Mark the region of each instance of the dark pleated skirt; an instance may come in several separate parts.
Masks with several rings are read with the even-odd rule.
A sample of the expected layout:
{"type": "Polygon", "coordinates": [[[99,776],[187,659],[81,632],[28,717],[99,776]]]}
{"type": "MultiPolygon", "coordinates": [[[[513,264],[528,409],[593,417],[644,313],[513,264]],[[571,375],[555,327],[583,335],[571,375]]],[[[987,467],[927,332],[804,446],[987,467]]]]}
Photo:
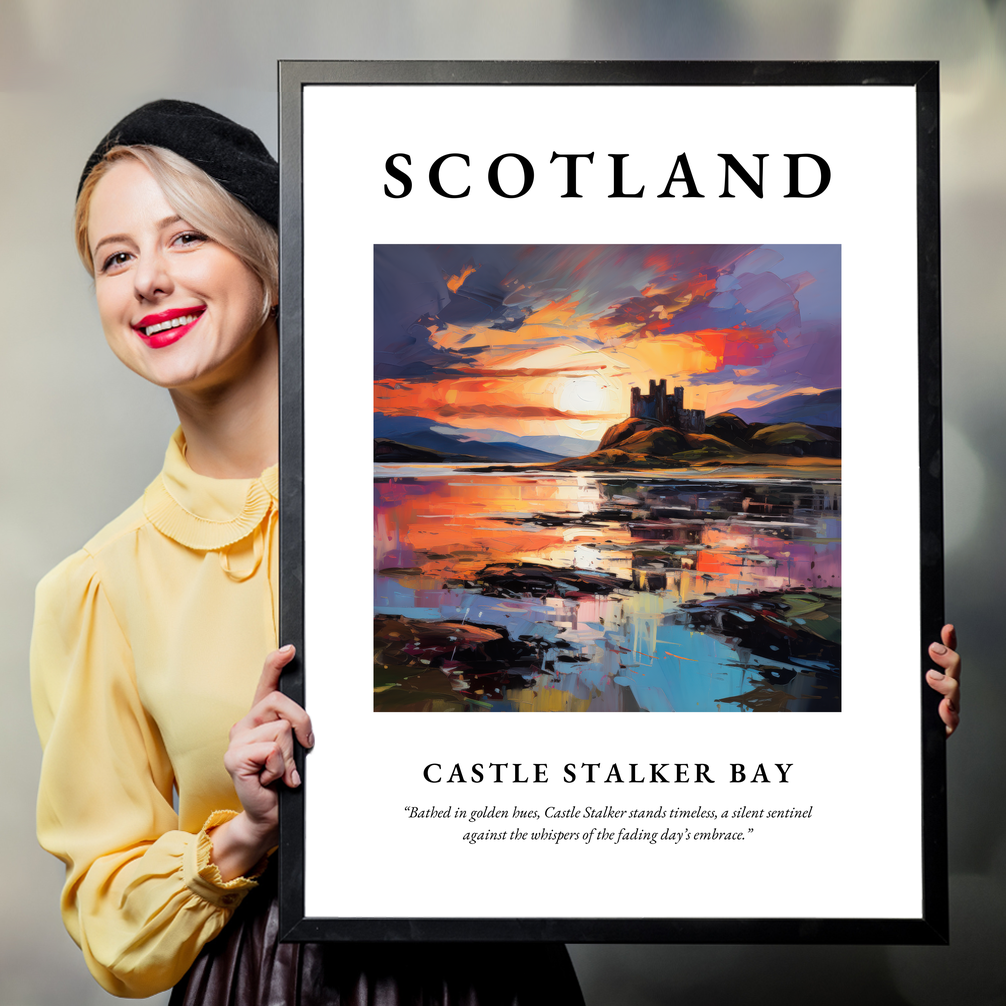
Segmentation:
{"type": "Polygon", "coordinates": [[[269,870],[259,887],[248,895],[220,936],[206,945],[183,980],[173,989],[169,1006],[583,1006],[583,998],[568,954],[563,944],[409,943],[278,943],[278,914],[274,870],[269,870]]]}

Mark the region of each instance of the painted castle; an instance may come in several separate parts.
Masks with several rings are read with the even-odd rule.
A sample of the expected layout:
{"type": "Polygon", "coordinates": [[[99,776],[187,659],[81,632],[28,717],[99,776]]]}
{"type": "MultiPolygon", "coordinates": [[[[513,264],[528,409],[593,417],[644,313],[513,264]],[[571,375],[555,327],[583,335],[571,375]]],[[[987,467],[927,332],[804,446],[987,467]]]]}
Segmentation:
{"type": "Polygon", "coordinates": [[[643,395],[639,387],[631,387],[631,418],[642,418],[651,419],[682,432],[701,433],[705,432],[705,411],[697,409],[684,409],[683,404],[684,387],[675,387],[671,396],[667,394],[666,379],[662,379],[659,383],[651,379],[649,383],[649,394],[643,395]]]}

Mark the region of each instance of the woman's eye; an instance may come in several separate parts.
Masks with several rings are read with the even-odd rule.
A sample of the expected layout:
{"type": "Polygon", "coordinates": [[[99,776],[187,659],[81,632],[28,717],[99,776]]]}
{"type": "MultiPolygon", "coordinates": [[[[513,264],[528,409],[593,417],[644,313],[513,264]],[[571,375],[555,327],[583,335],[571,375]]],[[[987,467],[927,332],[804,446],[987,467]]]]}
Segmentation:
{"type": "Polygon", "coordinates": [[[102,268],[102,272],[106,272],[113,271],[130,260],[130,254],[126,252],[119,252],[111,255],[105,259],[102,268]]]}
{"type": "Polygon", "coordinates": [[[205,242],[207,240],[206,236],[198,232],[191,231],[182,233],[175,238],[174,243],[182,247],[188,247],[205,242]]]}

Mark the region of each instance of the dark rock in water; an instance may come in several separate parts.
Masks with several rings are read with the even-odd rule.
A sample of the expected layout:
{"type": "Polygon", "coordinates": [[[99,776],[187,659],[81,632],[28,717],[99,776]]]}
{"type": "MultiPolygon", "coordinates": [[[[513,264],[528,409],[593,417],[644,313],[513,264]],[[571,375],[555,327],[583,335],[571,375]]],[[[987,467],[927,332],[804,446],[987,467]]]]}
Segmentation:
{"type": "Polygon", "coordinates": [[[535,637],[512,639],[506,627],[457,621],[427,621],[400,616],[378,615],[375,619],[375,704],[382,710],[415,710],[427,708],[463,708],[470,704],[486,706],[501,698],[508,688],[522,688],[542,677],[551,677],[552,658],[546,656],[546,651],[570,647],[565,642],[549,643],[535,637]]]}
{"type": "Polygon", "coordinates": [[[507,597],[531,596],[536,597],[557,596],[564,597],[571,594],[583,593],[592,594],[608,594],[613,590],[631,588],[631,583],[610,573],[576,570],[529,563],[498,563],[487,566],[481,570],[469,586],[477,587],[484,596],[507,597]]]}
{"type": "Polygon", "coordinates": [[[790,702],[794,701],[797,697],[782,689],[768,685],[759,685],[750,691],[740,695],[724,697],[716,701],[732,703],[755,712],[777,712],[788,711],[790,702]]]}
{"type": "Polygon", "coordinates": [[[788,685],[800,672],[794,666],[829,677],[828,700],[840,703],[839,679],[841,655],[840,634],[840,600],[826,592],[795,592],[723,596],[683,604],[678,617],[686,624],[704,632],[731,640],[739,647],[764,660],[791,666],[760,666],[757,671],[766,682],[778,686],[788,685]]]}
{"type": "Polygon", "coordinates": [[[544,645],[542,641],[511,639],[506,627],[481,625],[457,621],[427,621],[399,616],[377,615],[375,619],[375,657],[398,663],[422,662],[438,667],[447,662],[507,670],[540,672],[544,645]]]}

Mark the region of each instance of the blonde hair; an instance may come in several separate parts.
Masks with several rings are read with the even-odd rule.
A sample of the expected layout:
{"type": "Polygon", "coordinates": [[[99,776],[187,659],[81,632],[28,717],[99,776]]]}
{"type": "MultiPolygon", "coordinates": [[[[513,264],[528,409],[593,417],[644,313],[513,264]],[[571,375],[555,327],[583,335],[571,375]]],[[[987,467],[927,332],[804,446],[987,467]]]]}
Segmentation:
{"type": "Polygon", "coordinates": [[[199,167],[169,149],[146,145],[114,146],[92,169],[82,187],[76,203],[74,223],[76,247],[82,262],[93,279],[95,271],[88,239],[90,201],[97,184],[115,162],[129,158],[137,160],[148,169],[162,190],[169,205],[182,219],[237,255],[259,279],[263,288],[263,324],[278,299],[278,235],[273,227],[244,205],[199,167]]]}

